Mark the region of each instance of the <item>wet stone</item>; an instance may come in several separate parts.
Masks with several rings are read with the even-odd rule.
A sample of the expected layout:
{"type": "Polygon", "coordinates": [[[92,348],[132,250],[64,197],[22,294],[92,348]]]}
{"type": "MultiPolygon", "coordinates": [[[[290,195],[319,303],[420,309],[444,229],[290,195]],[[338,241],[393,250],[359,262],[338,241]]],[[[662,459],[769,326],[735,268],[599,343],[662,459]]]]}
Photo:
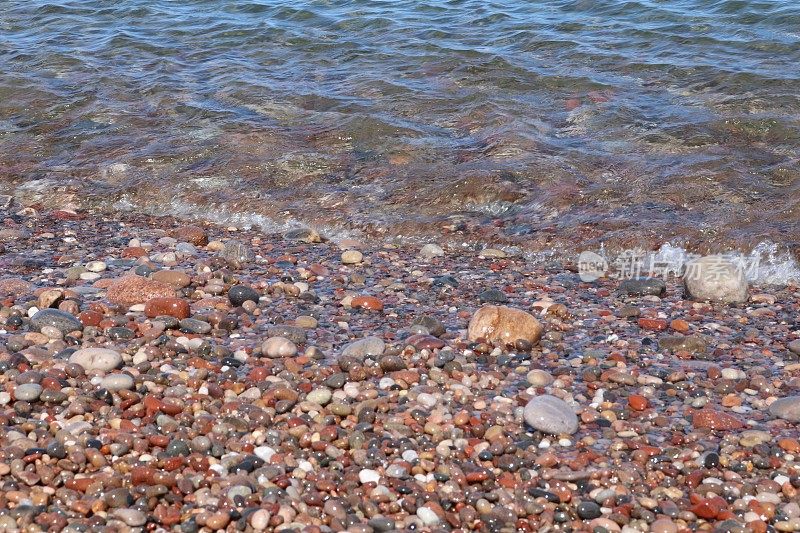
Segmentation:
{"type": "Polygon", "coordinates": [[[501,291],[496,289],[488,289],[481,292],[478,296],[481,303],[507,303],[508,299],[507,295],[501,291]]]}
{"type": "Polygon", "coordinates": [[[369,356],[380,356],[385,351],[385,343],[381,338],[374,336],[369,336],[362,339],[357,340],[346,345],[342,350],[341,357],[352,357],[361,360],[369,356]]]}
{"type": "Polygon", "coordinates": [[[85,370],[95,370],[108,371],[117,368],[122,362],[122,357],[117,351],[104,348],[85,348],[76,351],[69,356],[69,363],[80,365],[85,370]]]}
{"type": "Polygon", "coordinates": [[[573,434],[578,430],[579,424],[577,416],[571,406],[562,400],[550,395],[543,395],[532,398],[524,408],[524,418],[526,423],[535,429],[550,434],[573,434]]]}
{"type": "Polygon", "coordinates": [[[14,391],[14,395],[17,400],[27,401],[29,402],[36,401],[40,396],[42,392],[42,386],[36,383],[27,383],[20,385],[18,385],[14,391]]]}
{"type": "Polygon", "coordinates": [[[239,241],[231,240],[226,243],[219,254],[221,258],[234,265],[241,265],[252,261],[255,259],[255,255],[251,248],[239,241]]]}
{"type": "Polygon", "coordinates": [[[666,285],[663,280],[655,278],[637,278],[623,280],[620,284],[618,289],[620,293],[633,296],[645,296],[649,295],[658,296],[663,296],[666,292],[666,285]]]}
{"type": "Polygon", "coordinates": [[[769,408],[769,412],[772,416],[795,423],[800,422],[800,396],[789,396],[777,400],[770,404],[769,408]]]}
{"type": "Polygon", "coordinates": [[[229,290],[228,295],[229,300],[233,306],[240,306],[247,301],[252,301],[258,303],[260,296],[256,290],[249,286],[239,284],[241,285],[235,285],[229,290]]]}
{"type": "Polygon", "coordinates": [[[50,326],[55,328],[65,335],[74,331],[79,331],[83,329],[82,323],[72,314],[56,309],[42,309],[31,317],[31,328],[35,331],[41,331],[42,327],[50,326]]]}
{"type": "Polygon", "coordinates": [[[267,336],[272,337],[284,337],[296,344],[305,344],[307,339],[306,331],[301,327],[285,325],[273,325],[268,327],[266,331],[267,336]]]}
{"type": "Polygon", "coordinates": [[[179,325],[182,332],[197,334],[205,334],[211,332],[212,327],[209,323],[196,319],[188,318],[180,321],[179,325]]]}

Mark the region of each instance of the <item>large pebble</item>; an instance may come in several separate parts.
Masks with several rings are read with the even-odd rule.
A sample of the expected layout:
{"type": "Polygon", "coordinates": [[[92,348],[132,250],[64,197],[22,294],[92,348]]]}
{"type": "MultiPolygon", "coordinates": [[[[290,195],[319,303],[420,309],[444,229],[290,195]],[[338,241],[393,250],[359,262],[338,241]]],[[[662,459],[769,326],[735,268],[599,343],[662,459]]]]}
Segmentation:
{"type": "Polygon", "coordinates": [[[43,389],[42,386],[36,383],[26,383],[16,387],[14,391],[14,397],[18,400],[27,401],[29,402],[37,400],[41,394],[43,389]]]}
{"type": "Polygon", "coordinates": [[[116,374],[111,374],[104,377],[101,383],[101,387],[110,391],[129,390],[134,388],[134,380],[130,375],[123,373],[116,374]]]}
{"type": "Polygon", "coordinates": [[[228,291],[228,296],[229,300],[233,306],[240,306],[247,301],[252,301],[258,303],[260,297],[258,292],[250,286],[244,285],[235,285],[228,291]]]}
{"type": "Polygon", "coordinates": [[[228,262],[235,265],[239,265],[255,260],[255,253],[246,245],[238,241],[233,240],[226,242],[219,255],[228,262]]]}
{"type": "Polygon", "coordinates": [[[363,255],[360,251],[354,250],[347,250],[341,254],[341,260],[343,264],[357,264],[363,262],[363,255]]]}
{"type": "Polygon", "coordinates": [[[378,356],[384,353],[385,347],[385,343],[381,338],[374,336],[369,336],[362,339],[347,344],[343,349],[341,355],[344,357],[353,357],[359,359],[363,359],[369,356],[378,356]]]}
{"type": "Polygon", "coordinates": [[[292,357],[296,355],[298,350],[296,344],[290,340],[284,337],[272,337],[263,342],[262,347],[262,354],[267,357],[272,358],[292,357]]]}
{"type": "Polygon", "coordinates": [[[323,406],[328,404],[332,397],[332,393],[330,389],[322,387],[310,391],[306,396],[306,400],[312,403],[318,404],[323,406]]]}
{"type": "Polygon", "coordinates": [[[743,270],[731,261],[723,256],[717,255],[710,255],[688,262],[684,278],[684,285],[687,295],[694,300],[727,303],[735,303],[747,301],[748,285],[743,270]]]}
{"type": "Polygon", "coordinates": [[[69,363],[78,364],[86,370],[94,370],[109,371],[114,369],[121,365],[122,361],[121,355],[117,352],[113,350],[104,348],[86,348],[75,351],[69,358],[69,363]]]}
{"type": "Polygon", "coordinates": [[[498,341],[506,343],[513,343],[520,339],[535,343],[541,338],[543,328],[539,321],[530,314],[521,310],[503,306],[485,305],[478,310],[470,321],[468,329],[468,339],[472,341],[482,338],[491,341],[498,341]]]}
{"type": "Polygon", "coordinates": [[[445,254],[444,250],[439,246],[435,244],[430,243],[425,245],[420,249],[419,254],[422,257],[428,259],[444,256],[445,254]]]}
{"type": "Polygon", "coordinates": [[[110,302],[119,305],[130,306],[143,303],[154,298],[175,298],[175,289],[171,286],[155,280],[133,275],[130,275],[119,278],[110,284],[107,290],[107,297],[110,302]]]}
{"type": "Polygon", "coordinates": [[[800,396],[788,396],[774,401],[769,407],[769,412],[772,416],[792,422],[800,422],[800,396]]]}
{"type": "Polygon", "coordinates": [[[531,399],[524,408],[523,414],[525,422],[535,429],[543,432],[556,435],[563,434],[573,434],[578,430],[579,426],[578,418],[571,406],[557,397],[549,395],[541,395],[531,399]]]}
{"type": "Polygon", "coordinates": [[[49,326],[53,327],[65,334],[75,331],[82,330],[83,327],[78,318],[67,312],[55,309],[42,309],[35,313],[31,318],[31,326],[34,331],[41,331],[41,327],[49,326]]]}

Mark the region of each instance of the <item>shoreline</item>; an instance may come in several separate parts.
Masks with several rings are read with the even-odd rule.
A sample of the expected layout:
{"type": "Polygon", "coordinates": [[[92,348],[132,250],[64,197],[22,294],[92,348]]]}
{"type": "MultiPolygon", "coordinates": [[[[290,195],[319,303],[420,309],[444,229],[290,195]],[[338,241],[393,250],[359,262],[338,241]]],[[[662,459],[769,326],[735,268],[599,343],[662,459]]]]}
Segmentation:
{"type": "MultiPolygon", "coordinates": [[[[552,265],[534,265],[520,257],[480,257],[473,251],[423,259],[418,248],[306,242],[312,236],[297,231],[292,237],[204,224],[193,226],[169,217],[21,211],[10,210],[0,231],[0,389],[0,479],[5,485],[0,506],[17,510],[0,516],[0,528],[35,523],[45,529],[77,524],[136,528],[329,531],[449,530],[528,531],[564,530],[649,531],[800,531],[798,432],[794,422],[774,415],[768,406],[777,399],[794,396],[800,387],[796,319],[800,299],[795,286],[750,289],[750,302],[728,307],[684,300],[679,279],[667,278],[665,297],[620,294],[617,280],[582,283],[575,271],[552,265]],[[539,344],[508,349],[464,339],[469,320],[483,304],[505,305],[533,313],[545,328],[539,344]],[[544,395],[560,397],[578,416],[579,426],[573,435],[550,435],[526,425],[522,410],[531,398],[544,395]],[[76,349],[101,347],[112,360],[108,370],[87,370],[69,362],[76,349]],[[81,322],[78,336],[63,315],[37,327],[28,307],[58,308],[81,322]],[[234,305],[228,293],[236,284],[235,301],[255,292],[261,301],[234,305]],[[378,337],[370,346],[351,344],[367,337],[378,337]]],[[[800,413],[800,399],[784,416],[800,413]]]]}

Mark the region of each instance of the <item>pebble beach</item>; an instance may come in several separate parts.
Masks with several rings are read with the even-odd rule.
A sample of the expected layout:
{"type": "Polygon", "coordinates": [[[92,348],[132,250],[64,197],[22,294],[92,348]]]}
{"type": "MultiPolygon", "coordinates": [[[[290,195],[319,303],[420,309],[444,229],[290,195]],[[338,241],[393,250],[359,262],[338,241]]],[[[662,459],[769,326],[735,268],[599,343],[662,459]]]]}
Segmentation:
{"type": "Polygon", "coordinates": [[[570,262],[537,264],[498,249],[456,250],[432,242],[422,248],[352,240],[331,241],[309,229],[280,234],[134,214],[47,210],[8,204],[0,228],[0,531],[229,531],[366,532],[408,531],[741,532],[800,531],[800,433],[800,334],[796,319],[800,298],[797,287],[747,287],[742,301],[710,303],[686,296],[682,279],[583,282],[570,262]]]}

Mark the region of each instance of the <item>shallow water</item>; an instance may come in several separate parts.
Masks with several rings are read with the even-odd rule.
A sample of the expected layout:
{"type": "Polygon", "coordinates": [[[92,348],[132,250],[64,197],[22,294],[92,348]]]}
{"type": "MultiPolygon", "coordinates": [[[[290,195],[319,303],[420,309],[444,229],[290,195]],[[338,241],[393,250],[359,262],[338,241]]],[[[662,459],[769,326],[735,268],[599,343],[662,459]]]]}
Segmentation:
{"type": "Polygon", "coordinates": [[[665,242],[697,250],[751,249],[764,240],[794,251],[800,230],[800,4],[793,1],[676,0],[466,1],[393,2],[372,0],[267,2],[122,0],[118,2],[8,0],[0,13],[0,185],[25,202],[132,209],[278,227],[301,223],[315,225],[331,233],[425,238],[445,233],[455,242],[489,241],[536,251],[570,252],[584,248],[640,246],[655,250],[665,242]]]}

